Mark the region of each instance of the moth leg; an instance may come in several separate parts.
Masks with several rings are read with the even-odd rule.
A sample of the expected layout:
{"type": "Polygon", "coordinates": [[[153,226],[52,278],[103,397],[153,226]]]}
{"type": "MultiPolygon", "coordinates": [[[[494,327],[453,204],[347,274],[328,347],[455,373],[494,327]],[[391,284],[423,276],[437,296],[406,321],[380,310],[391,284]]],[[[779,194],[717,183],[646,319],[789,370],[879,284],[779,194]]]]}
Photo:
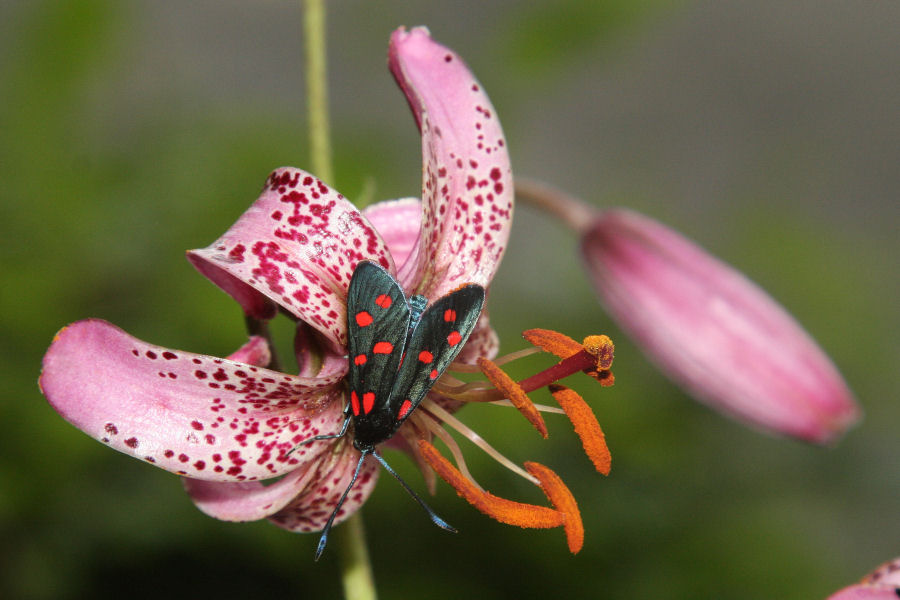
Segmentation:
{"type": "Polygon", "coordinates": [[[391,475],[395,477],[412,497],[426,512],[433,523],[439,527],[456,534],[457,530],[437,515],[431,507],[426,504],[410,487],[388,464],[374,449],[371,453],[391,475]]]}
{"type": "Polygon", "coordinates": [[[318,561],[324,550],[327,542],[327,538],[334,521],[340,509],[356,481],[366,456],[372,452],[363,450],[350,482],[337,503],[326,524],[322,531],[315,554],[315,560],[318,561]]]}
{"type": "Polygon", "coordinates": [[[287,452],[285,456],[288,456],[301,447],[313,442],[318,441],[341,438],[346,434],[352,417],[348,414],[344,420],[340,432],[336,434],[319,435],[306,439],[287,452]]]}

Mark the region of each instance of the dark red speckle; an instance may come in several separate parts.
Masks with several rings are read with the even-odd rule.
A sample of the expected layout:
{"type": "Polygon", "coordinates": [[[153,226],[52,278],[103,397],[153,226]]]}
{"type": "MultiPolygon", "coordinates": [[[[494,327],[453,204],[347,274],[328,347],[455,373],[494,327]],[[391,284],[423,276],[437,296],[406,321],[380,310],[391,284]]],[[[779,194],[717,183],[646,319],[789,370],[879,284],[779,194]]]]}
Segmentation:
{"type": "Polygon", "coordinates": [[[232,260],[238,262],[242,262],[244,259],[244,254],[247,248],[242,244],[238,244],[228,253],[228,257],[232,260]]]}
{"type": "Polygon", "coordinates": [[[174,451],[173,451],[169,449],[164,452],[164,456],[167,458],[172,458],[174,455],[174,451]]]}
{"type": "Polygon", "coordinates": [[[132,437],[130,438],[129,438],[124,441],[125,445],[133,449],[137,447],[138,445],[138,441],[136,437],[132,437]]]}
{"type": "Polygon", "coordinates": [[[185,463],[189,461],[189,457],[185,454],[183,454],[183,453],[179,455],[178,460],[181,462],[185,463]]]}
{"type": "Polygon", "coordinates": [[[165,351],[162,355],[164,359],[169,360],[173,360],[177,358],[177,355],[169,351],[165,351]]]}
{"type": "Polygon", "coordinates": [[[196,421],[192,421],[191,425],[195,430],[200,431],[204,429],[204,428],[203,424],[198,421],[194,420],[196,421]]]}
{"type": "Polygon", "coordinates": [[[112,435],[116,435],[118,432],[117,428],[114,424],[110,423],[107,423],[104,428],[104,430],[108,433],[112,435]]]}
{"type": "Polygon", "coordinates": [[[155,352],[151,351],[147,351],[145,354],[148,358],[152,359],[156,359],[157,358],[157,354],[155,352]]]}

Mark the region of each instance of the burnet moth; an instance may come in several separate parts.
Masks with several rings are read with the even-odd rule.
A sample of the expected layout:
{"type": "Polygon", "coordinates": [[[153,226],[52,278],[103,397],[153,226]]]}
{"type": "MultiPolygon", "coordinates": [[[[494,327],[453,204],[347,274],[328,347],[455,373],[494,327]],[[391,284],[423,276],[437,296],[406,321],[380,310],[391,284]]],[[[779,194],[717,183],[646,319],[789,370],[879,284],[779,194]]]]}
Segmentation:
{"type": "Polygon", "coordinates": [[[398,282],[384,269],[374,262],[362,261],[357,266],[349,284],[347,304],[350,401],[345,410],[346,418],[338,434],[312,437],[305,442],[343,437],[353,422],[353,444],[361,455],[350,482],[329,518],[322,532],[315,555],[316,561],[321,556],[334,520],[356,481],[365,458],[371,454],[390,473],[423,508],[436,525],[449,531],[457,531],[439,517],[399,476],[376,451],[376,446],[390,439],[423,399],[428,391],[459,353],[477,323],[485,298],[485,288],[476,284],[466,284],[428,305],[425,296],[417,295],[407,298],[398,282]]]}

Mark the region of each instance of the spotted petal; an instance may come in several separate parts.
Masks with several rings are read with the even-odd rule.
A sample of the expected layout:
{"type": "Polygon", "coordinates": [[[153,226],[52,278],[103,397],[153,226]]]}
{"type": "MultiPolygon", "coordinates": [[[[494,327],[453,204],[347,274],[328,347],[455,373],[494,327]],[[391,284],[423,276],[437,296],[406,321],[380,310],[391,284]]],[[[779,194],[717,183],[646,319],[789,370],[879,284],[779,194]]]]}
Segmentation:
{"type": "MultiPolygon", "coordinates": [[[[272,516],[275,523],[289,530],[310,531],[321,529],[337,500],[334,494],[343,492],[348,474],[352,474],[358,459],[358,453],[338,451],[321,453],[316,459],[307,462],[275,483],[266,486],[258,482],[231,483],[206,481],[184,478],[184,484],[186,489],[199,509],[208,515],[225,521],[250,521],[272,516]],[[324,512],[325,519],[321,519],[323,508],[329,501],[331,508],[324,512]]],[[[352,512],[361,505],[372,491],[378,476],[377,464],[365,465],[344,507],[341,514],[352,512]]]]}
{"type": "Polygon", "coordinates": [[[315,377],[297,377],[233,361],[158,347],[138,340],[103,320],[86,320],[72,324],[59,333],[44,358],[40,385],[49,402],[64,418],[83,431],[115,449],[180,475],[218,481],[241,481],[273,478],[300,467],[324,448],[319,444],[302,447],[288,456],[286,452],[313,435],[336,433],[343,421],[340,382],[346,371],[346,361],[339,357],[325,358],[323,370],[315,377]]]}
{"type": "Polygon", "coordinates": [[[476,283],[487,287],[496,271],[506,246],[512,217],[513,195],[511,170],[503,134],[494,109],[480,85],[457,54],[432,40],[427,29],[419,27],[408,31],[401,28],[392,33],[388,65],[409,102],[421,131],[423,150],[423,205],[422,228],[418,245],[400,272],[400,280],[408,290],[434,299],[465,283],[476,283]]]}
{"type": "Polygon", "coordinates": [[[392,260],[384,242],[376,230],[349,201],[310,174],[296,168],[280,168],[270,174],[259,198],[221,238],[207,248],[188,252],[188,258],[198,270],[235,298],[250,316],[267,319],[275,315],[273,302],[322,332],[333,342],[342,346],[346,344],[345,301],[350,278],[357,263],[364,259],[374,260],[393,270],[392,260]]]}
{"type": "MultiPolygon", "coordinates": [[[[317,480],[318,485],[310,485],[287,506],[277,513],[269,517],[270,521],[287,530],[298,532],[310,532],[322,530],[334,508],[350,482],[360,455],[355,450],[338,452],[331,455],[332,459],[323,469],[317,480]]],[[[341,523],[362,506],[377,482],[380,465],[369,456],[361,468],[358,478],[335,520],[335,524],[341,523]]]]}

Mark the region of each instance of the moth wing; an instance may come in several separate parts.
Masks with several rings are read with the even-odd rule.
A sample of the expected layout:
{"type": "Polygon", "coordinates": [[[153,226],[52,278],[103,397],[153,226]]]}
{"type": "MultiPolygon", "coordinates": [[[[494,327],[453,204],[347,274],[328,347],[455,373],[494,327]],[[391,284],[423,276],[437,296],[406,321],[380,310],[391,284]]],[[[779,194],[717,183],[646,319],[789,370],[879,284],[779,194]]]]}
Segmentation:
{"type": "MultiPolygon", "coordinates": [[[[365,261],[359,263],[352,277],[348,290],[347,308],[348,330],[349,374],[352,415],[364,419],[372,412],[372,419],[386,407],[394,380],[402,358],[410,320],[410,310],[402,288],[390,274],[376,263],[365,261]]],[[[372,422],[372,426],[377,428],[377,423],[372,422]]]]}
{"type": "Polygon", "coordinates": [[[407,344],[404,358],[391,391],[388,409],[395,420],[394,429],[398,428],[422,400],[434,383],[458,355],[478,321],[485,299],[484,287],[471,283],[438,299],[424,311],[407,344]]]}

